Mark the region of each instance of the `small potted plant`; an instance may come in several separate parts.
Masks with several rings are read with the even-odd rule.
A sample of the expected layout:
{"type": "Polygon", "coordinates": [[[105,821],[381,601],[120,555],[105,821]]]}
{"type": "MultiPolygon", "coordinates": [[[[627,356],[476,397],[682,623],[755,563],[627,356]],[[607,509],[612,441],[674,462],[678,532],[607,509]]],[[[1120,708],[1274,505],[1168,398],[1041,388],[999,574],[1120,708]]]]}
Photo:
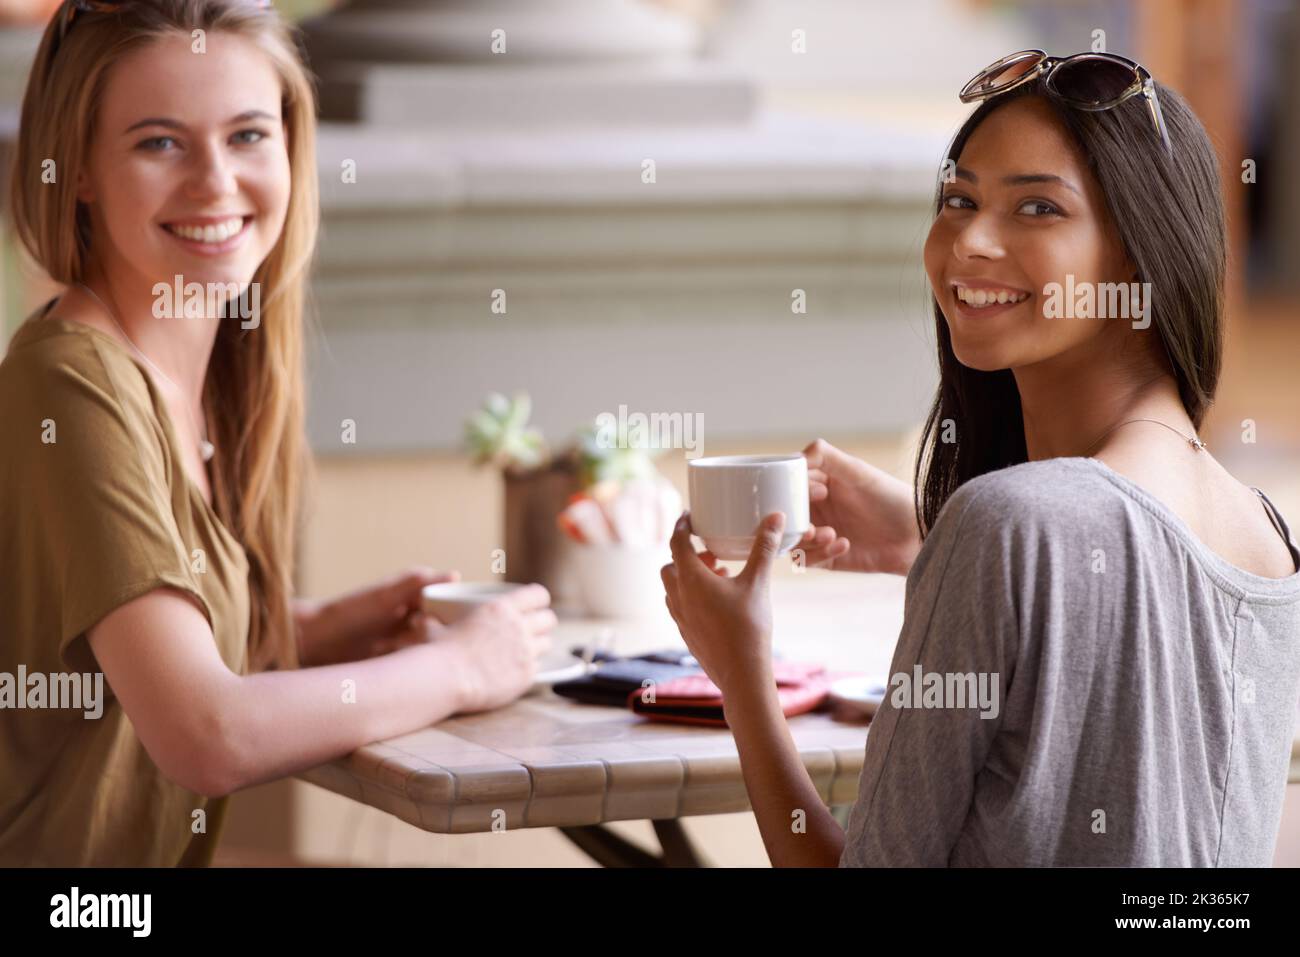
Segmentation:
{"type": "Polygon", "coordinates": [[[554,519],[581,485],[579,459],[573,449],[552,457],[540,431],[527,425],[532,410],[529,396],[521,392],[510,399],[499,393],[491,393],[482,407],[466,420],[465,439],[476,465],[492,465],[501,470],[504,483],[505,580],[522,583],[539,582],[547,587],[557,605],[569,598],[560,556],[563,543],[554,519]]]}
{"type": "Polygon", "coordinates": [[[622,432],[613,437],[600,428],[587,428],[577,438],[582,489],[573,495],[556,521],[574,545],[569,550],[575,588],[588,613],[597,617],[645,617],[665,615],[659,568],[670,559],[668,543],[682,504],[680,494],[657,470],[652,460],[655,453],[648,444],[622,432]]]}
{"type": "Polygon", "coordinates": [[[494,392],[466,422],[466,442],[477,465],[493,465],[502,471],[505,490],[505,579],[512,582],[540,582],[548,587],[556,606],[578,601],[588,613],[601,617],[641,617],[665,614],[658,568],[669,559],[668,541],[682,504],[680,494],[655,468],[652,448],[639,436],[592,426],[580,431],[572,445],[551,454],[540,431],[528,425],[532,405],[526,393],[509,398],[494,392]]]}

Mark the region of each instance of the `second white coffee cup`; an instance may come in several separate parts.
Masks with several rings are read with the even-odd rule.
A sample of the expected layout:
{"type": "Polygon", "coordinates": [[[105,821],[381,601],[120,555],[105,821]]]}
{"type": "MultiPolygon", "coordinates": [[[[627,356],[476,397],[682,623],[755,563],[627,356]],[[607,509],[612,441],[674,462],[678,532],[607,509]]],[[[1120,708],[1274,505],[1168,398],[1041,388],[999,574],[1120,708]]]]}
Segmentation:
{"type": "Polygon", "coordinates": [[[755,530],[763,517],[773,512],[785,513],[786,522],[779,553],[785,554],[801,539],[810,526],[807,464],[802,454],[777,454],[703,457],[688,461],[690,522],[693,532],[717,558],[727,560],[745,560],[753,547],[755,530]]]}
{"type": "Polygon", "coordinates": [[[478,607],[526,586],[521,583],[491,582],[442,582],[425,586],[422,591],[422,606],[425,613],[448,625],[454,623],[478,607]]]}

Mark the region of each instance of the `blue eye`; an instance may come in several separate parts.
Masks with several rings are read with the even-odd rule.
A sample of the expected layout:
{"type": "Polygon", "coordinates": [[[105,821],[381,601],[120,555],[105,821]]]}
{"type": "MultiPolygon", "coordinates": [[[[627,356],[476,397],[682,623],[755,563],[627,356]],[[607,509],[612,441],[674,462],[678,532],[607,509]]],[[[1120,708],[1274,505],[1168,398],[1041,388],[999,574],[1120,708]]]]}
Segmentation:
{"type": "Polygon", "coordinates": [[[164,151],[167,147],[163,144],[174,144],[175,140],[171,137],[167,136],[159,136],[146,139],[138,144],[139,148],[151,151],[164,151]]]}
{"type": "Polygon", "coordinates": [[[247,145],[251,145],[266,138],[266,133],[257,129],[248,129],[237,132],[232,138],[235,142],[247,145]],[[250,139],[244,139],[250,135],[256,138],[250,139]]]}

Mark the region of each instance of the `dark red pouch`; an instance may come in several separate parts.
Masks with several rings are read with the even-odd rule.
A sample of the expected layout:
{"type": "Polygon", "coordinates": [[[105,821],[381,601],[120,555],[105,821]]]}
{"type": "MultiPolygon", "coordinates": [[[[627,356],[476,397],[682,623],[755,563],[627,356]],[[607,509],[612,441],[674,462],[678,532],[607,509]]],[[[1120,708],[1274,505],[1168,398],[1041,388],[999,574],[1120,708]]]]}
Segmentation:
{"type": "MultiPolygon", "coordinates": [[[[634,691],[627,698],[628,706],[636,713],[655,720],[726,727],[722,692],[705,674],[675,677],[634,691]]],[[[772,664],[782,713],[789,717],[814,710],[825,701],[831,682],[822,666],[810,663],[777,661],[772,664]]]]}

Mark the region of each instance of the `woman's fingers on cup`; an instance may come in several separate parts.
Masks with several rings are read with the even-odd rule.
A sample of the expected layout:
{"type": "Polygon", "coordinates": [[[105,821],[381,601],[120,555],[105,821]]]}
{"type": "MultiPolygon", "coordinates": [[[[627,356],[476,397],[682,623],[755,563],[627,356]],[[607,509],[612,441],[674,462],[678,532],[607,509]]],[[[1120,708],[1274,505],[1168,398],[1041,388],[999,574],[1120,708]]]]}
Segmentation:
{"type": "Polygon", "coordinates": [[[836,538],[831,544],[821,550],[822,557],[817,564],[827,564],[847,554],[851,547],[851,543],[845,538],[836,538]]]}
{"type": "Polygon", "coordinates": [[[710,551],[706,549],[698,553],[701,560],[707,567],[720,577],[728,577],[729,571],[726,567],[719,564],[719,559],[710,551]]]}
{"type": "Polygon", "coordinates": [[[684,565],[686,561],[696,554],[690,540],[692,535],[691,522],[689,511],[684,511],[679,517],[675,524],[670,540],[670,549],[673,556],[675,565],[679,563],[684,565]]]}
{"type": "Polygon", "coordinates": [[[421,614],[419,618],[420,627],[424,630],[426,637],[433,639],[437,637],[449,627],[430,614],[421,614]]]}
{"type": "Polygon", "coordinates": [[[812,539],[801,543],[799,547],[803,549],[805,566],[816,567],[826,564],[848,552],[850,545],[848,540],[838,536],[834,529],[826,525],[815,529],[812,539]]]}
{"type": "Polygon", "coordinates": [[[507,593],[501,600],[511,601],[519,611],[526,612],[550,607],[551,598],[549,592],[543,585],[534,583],[507,593]]]}
{"type": "Polygon", "coordinates": [[[558,619],[555,612],[550,607],[527,612],[525,619],[527,626],[533,635],[548,635],[558,625],[558,619]]]}
{"type": "Polygon", "coordinates": [[[426,585],[459,581],[458,571],[440,571],[424,566],[419,566],[393,576],[375,592],[375,601],[400,609],[408,609],[419,606],[422,590],[426,585]]]}
{"type": "Polygon", "coordinates": [[[817,438],[802,451],[810,470],[824,471],[828,464],[832,464],[844,454],[836,447],[822,438],[817,438]]]}
{"type": "Polygon", "coordinates": [[[808,555],[817,550],[823,549],[834,542],[837,536],[835,530],[829,526],[811,526],[796,545],[808,555]]]}
{"type": "Polygon", "coordinates": [[[845,538],[833,535],[820,549],[829,558],[837,558],[848,552],[850,548],[850,542],[845,538]]]}

